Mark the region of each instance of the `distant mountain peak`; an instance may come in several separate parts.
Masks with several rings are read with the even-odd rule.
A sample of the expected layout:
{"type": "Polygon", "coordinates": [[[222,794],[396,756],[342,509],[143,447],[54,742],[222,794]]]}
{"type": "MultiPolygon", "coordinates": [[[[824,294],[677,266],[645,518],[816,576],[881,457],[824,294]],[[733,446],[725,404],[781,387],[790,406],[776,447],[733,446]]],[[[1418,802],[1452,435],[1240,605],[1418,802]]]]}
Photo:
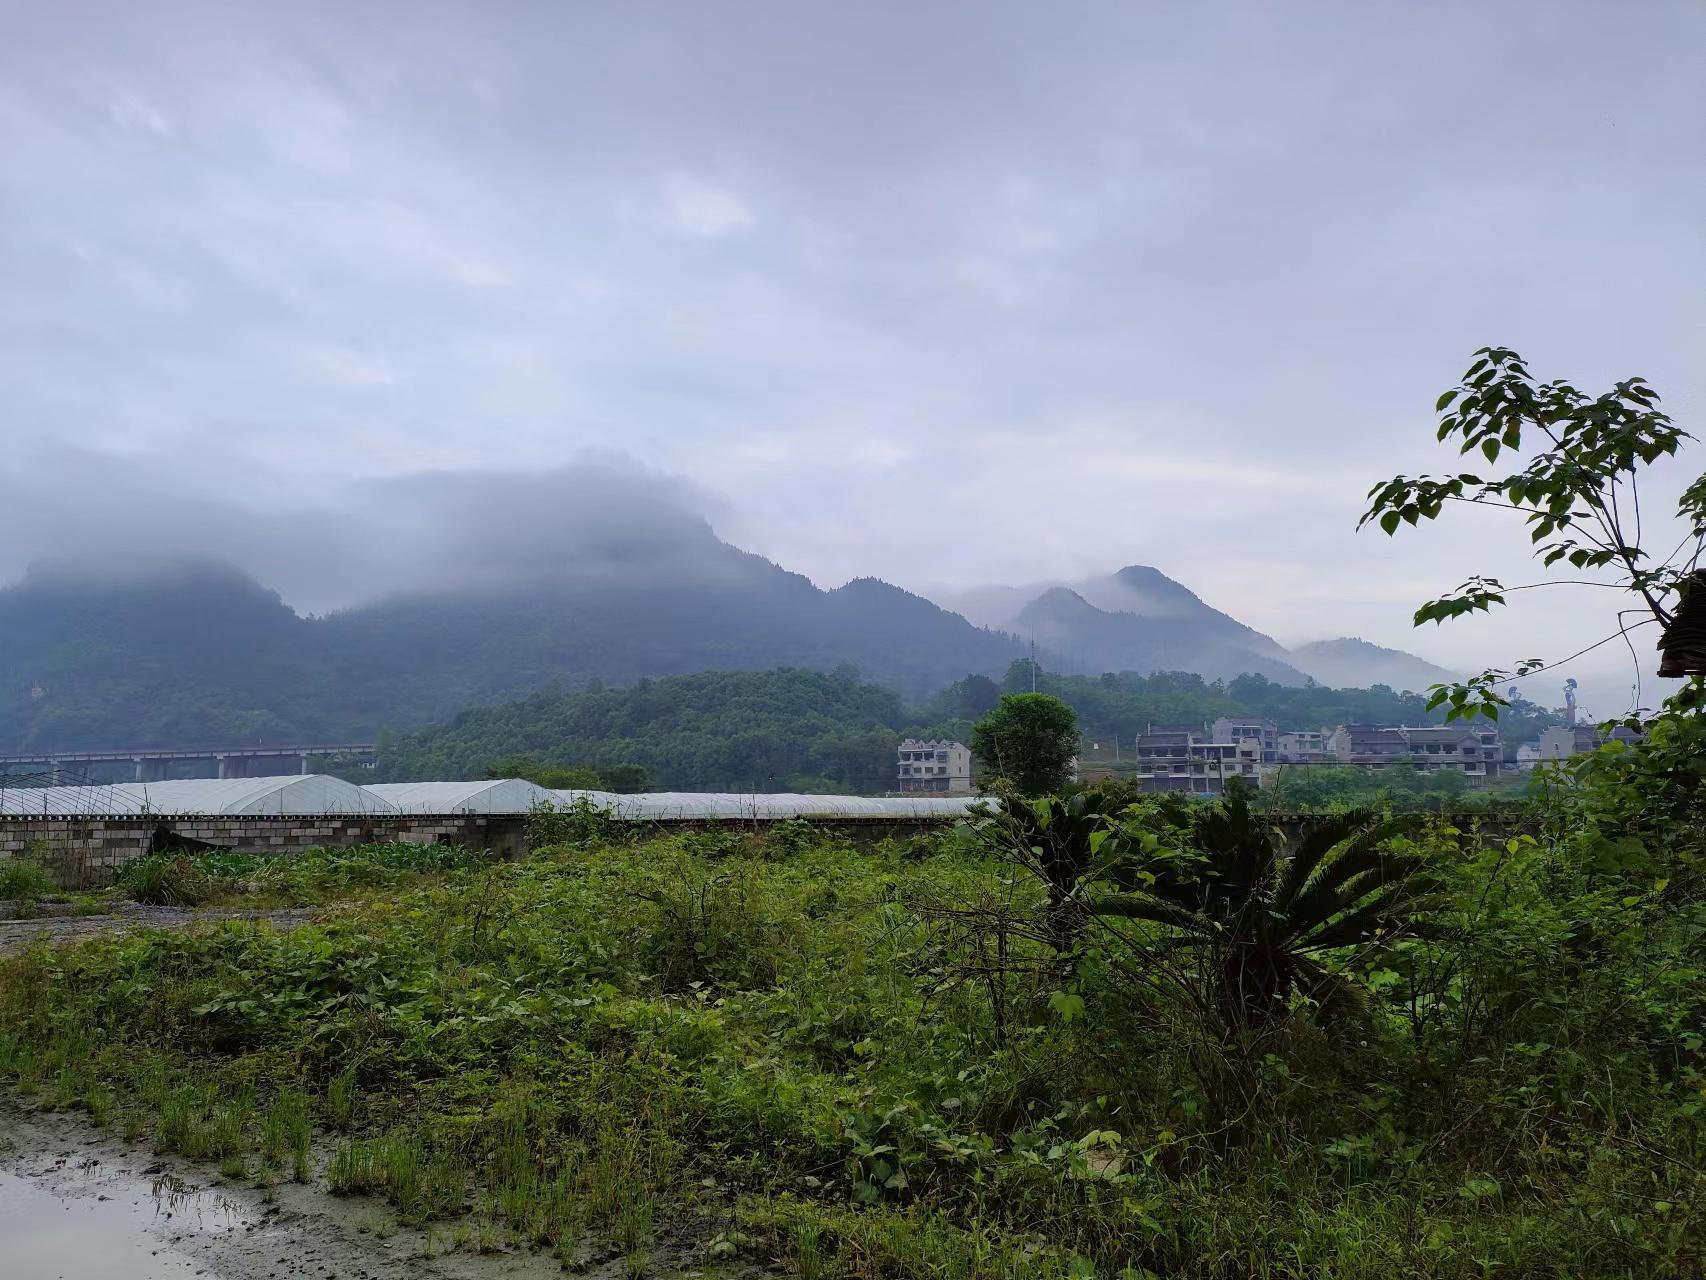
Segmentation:
{"type": "Polygon", "coordinates": [[[1147,595],[1175,598],[1180,604],[1201,606],[1203,602],[1196,594],[1179,582],[1152,566],[1136,564],[1123,567],[1111,575],[1114,580],[1129,589],[1147,595]]]}
{"type": "Polygon", "coordinates": [[[1076,591],[1067,586],[1055,586],[1045,590],[1027,605],[1018,616],[1019,620],[1042,613],[1084,613],[1099,614],[1113,612],[1097,608],[1076,591]]]}
{"type": "Polygon", "coordinates": [[[1223,679],[1247,672],[1287,683],[1300,683],[1307,678],[1339,688],[1384,684],[1399,689],[1419,690],[1452,677],[1450,673],[1413,655],[1352,637],[1318,641],[1289,651],[1267,635],[1208,604],[1192,590],[1150,564],[1129,564],[1108,575],[1071,582],[1040,583],[1028,587],[990,586],[944,595],[940,602],[990,626],[1007,627],[1050,648],[1070,672],[1183,670],[1223,679]]]}

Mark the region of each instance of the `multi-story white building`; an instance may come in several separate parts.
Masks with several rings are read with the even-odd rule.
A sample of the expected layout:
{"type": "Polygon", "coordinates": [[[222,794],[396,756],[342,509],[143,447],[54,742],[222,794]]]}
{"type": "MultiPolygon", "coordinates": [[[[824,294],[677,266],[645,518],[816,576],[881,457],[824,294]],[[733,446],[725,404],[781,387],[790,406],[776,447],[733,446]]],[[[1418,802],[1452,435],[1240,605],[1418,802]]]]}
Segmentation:
{"type": "Polygon", "coordinates": [[[1502,772],[1503,747],[1498,731],[1458,725],[1424,726],[1387,726],[1362,724],[1340,726],[1325,740],[1329,755],[1343,763],[1379,769],[1404,763],[1427,772],[1458,771],[1471,778],[1488,778],[1502,772]]]}
{"type": "Polygon", "coordinates": [[[1274,721],[1259,717],[1231,717],[1223,716],[1216,719],[1211,727],[1213,740],[1217,742],[1255,743],[1259,761],[1264,764],[1274,764],[1278,759],[1279,728],[1274,721]]]}
{"type": "Polygon", "coordinates": [[[1151,725],[1138,737],[1136,782],[1144,791],[1177,791],[1207,795],[1221,794],[1231,779],[1239,779],[1253,787],[1259,784],[1263,768],[1262,743],[1259,734],[1225,741],[1199,727],[1151,725]]]}
{"type": "Polygon", "coordinates": [[[899,790],[904,794],[968,794],[972,792],[971,769],[971,753],[967,747],[956,741],[944,741],[905,739],[898,748],[898,772],[899,790]]]}
{"type": "Polygon", "coordinates": [[[1280,733],[1277,740],[1277,759],[1283,763],[1320,763],[1328,760],[1327,732],[1323,730],[1293,730],[1280,733]]]}

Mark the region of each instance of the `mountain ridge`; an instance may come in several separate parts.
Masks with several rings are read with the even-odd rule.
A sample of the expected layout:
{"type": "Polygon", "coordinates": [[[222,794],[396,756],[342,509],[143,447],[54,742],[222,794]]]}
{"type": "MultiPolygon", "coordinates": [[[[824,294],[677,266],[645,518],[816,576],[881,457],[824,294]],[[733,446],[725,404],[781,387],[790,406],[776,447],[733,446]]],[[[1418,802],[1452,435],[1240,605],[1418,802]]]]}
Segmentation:
{"type": "Polygon", "coordinates": [[[998,584],[936,594],[937,602],[987,626],[1010,627],[1022,636],[1110,670],[1184,669],[1226,679],[1249,670],[1286,683],[1310,680],[1336,687],[1367,687],[1377,684],[1419,690],[1454,677],[1451,673],[1415,655],[1349,637],[1317,641],[1288,649],[1270,636],[1207,604],[1194,591],[1152,566],[1133,563],[1107,575],[1075,581],[1014,586],[998,584]],[[1070,594],[1094,614],[1063,605],[1061,591],[1070,594]]]}
{"type": "Polygon", "coordinates": [[[0,592],[0,745],[19,750],[184,743],[209,746],[308,739],[348,739],[440,720],[466,709],[561,684],[580,686],[710,670],[765,670],[785,665],[826,671],[848,663],[907,697],[922,698],[971,671],[998,675],[1025,650],[1017,638],[973,625],[920,596],[871,578],[827,592],[767,560],[718,542],[713,564],[690,557],[653,576],[611,574],[608,562],[523,585],[511,581],[394,594],[317,618],[299,616],[276,594],[232,566],[198,559],[116,573],[43,567],[0,592]]]}
{"type": "Polygon", "coordinates": [[[1149,566],[1131,566],[1073,588],[1047,588],[1018,610],[1018,631],[982,626],[937,601],[872,576],[827,590],[761,556],[725,543],[701,520],[631,536],[621,531],[563,546],[562,554],[460,575],[444,585],[399,591],[318,617],[298,615],[279,595],[242,570],[208,557],[38,565],[0,593],[0,745],[20,750],[128,745],[239,745],[295,739],[346,740],[437,722],[465,710],[557,686],[576,688],[707,671],[834,670],[846,665],[916,701],[969,674],[997,676],[1033,650],[1045,669],[1072,673],[1177,670],[1226,681],[1245,673],[1301,685],[1337,662],[1365,672],[1411,657],[1372,646],[1347,652],[1320,645],[1301,663],[1271,638],[1207,604],[1188,588],[1149,566]]]}

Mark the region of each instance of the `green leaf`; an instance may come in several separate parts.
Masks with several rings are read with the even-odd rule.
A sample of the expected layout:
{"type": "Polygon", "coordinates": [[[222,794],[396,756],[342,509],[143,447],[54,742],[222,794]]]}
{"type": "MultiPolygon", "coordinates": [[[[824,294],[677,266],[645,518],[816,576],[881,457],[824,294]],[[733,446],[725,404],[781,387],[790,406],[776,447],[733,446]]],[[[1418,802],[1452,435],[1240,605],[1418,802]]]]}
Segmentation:
{"type": "Polygon", "coordinates": [[[1085,1006],[1082,997],[1074,993],[1057,990],[1049,995],[1049,1006],[1059,1017],[1062,1022],[1068,1024],[1085,1014],[1085,1006]]]}

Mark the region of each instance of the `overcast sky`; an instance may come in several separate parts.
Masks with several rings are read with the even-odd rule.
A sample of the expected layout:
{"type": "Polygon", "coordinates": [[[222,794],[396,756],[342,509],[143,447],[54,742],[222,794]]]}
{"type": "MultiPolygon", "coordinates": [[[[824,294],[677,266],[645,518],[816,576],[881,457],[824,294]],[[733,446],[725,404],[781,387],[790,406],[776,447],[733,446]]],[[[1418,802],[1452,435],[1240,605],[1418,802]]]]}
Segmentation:
{"type": "Polygon", "coordinates": [[[242,555],[302,609],[341,603],[362,588],[341,571],[336,516],[369,481],[427,471],[544,471],[612,450],[675,478],[724,536],[829,585],[870,573],[916,588],[1064,577],[1149,562],[1282,641],[1355,633],[1459,666],[1545,654],[1608,630],[1606,600],[1562,598],[1493,624],[1412,634],[1413,605],[1480,569],[1521,581],[1522,532],[1491,519],[1394,541],[1352,531],[1367,486],[1386,475],[1452,466],[1432,445],[1432,402],[1485,342],[1518,347],[1538,372],[1592,388],[1634,372],[1651,378],[1683,425],[1700,423],[1706,385],[1706,4],[848,4],[28,4],[2,2],[0,28],[0,473],[12,495],[0,571],[85,537],[197,537],[242,555]]]}

